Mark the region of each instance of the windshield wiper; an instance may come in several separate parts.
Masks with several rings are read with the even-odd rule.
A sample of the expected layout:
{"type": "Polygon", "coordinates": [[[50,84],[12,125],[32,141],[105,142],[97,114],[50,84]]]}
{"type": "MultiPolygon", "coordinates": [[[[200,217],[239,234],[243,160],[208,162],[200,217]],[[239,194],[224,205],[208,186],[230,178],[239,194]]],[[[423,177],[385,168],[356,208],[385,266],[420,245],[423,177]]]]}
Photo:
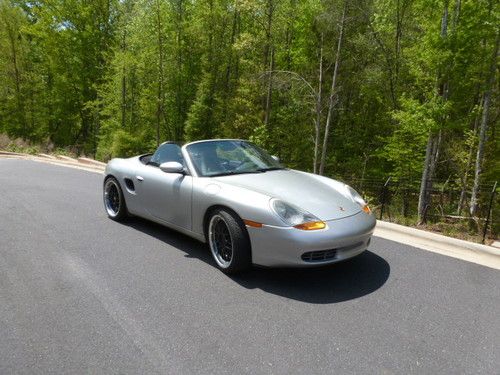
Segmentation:
{"type": "Polygon", "coordinates": [[[283,170],[286,168],[282,167],[270,167],[268,168],[263,168],[257,169],[257,171],[262,172],[278,170],[283,170]]]}
{"type": "Polygon", "coordinates": [[[259,170],[253,170],[251,171],[229,171],[213,174],[207,175],[207,177],[215,177],[222,176],[235,175],[242,174],[261,173],[265,171],[259,170]]]}

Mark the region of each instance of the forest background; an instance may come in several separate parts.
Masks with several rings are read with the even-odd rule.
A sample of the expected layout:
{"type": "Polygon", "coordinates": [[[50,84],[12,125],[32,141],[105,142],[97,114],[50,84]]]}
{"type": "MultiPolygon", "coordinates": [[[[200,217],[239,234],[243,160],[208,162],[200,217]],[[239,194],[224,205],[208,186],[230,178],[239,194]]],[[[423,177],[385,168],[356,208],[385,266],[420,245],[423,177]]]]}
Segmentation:
{"type": "MultiPolygon", "coordinates": [[[[403,222],[420,223],[431,221],[451,223],[455,230],[481,233],[490,209],[492,184],[500,177],[500,162],[498,145],[500,4],[493,0],[65,0],[0,0],[0,148],[35,152],[64,150],[104,160],[152,151],[163,140],[186,141],[218,137],[251,139],[279,157],[287,166],[326,175],[349,182],[362,191],[375,206],[403,222]]],[[[498,214],[493,211],[491,236],[498,234],[498,214]]]]}

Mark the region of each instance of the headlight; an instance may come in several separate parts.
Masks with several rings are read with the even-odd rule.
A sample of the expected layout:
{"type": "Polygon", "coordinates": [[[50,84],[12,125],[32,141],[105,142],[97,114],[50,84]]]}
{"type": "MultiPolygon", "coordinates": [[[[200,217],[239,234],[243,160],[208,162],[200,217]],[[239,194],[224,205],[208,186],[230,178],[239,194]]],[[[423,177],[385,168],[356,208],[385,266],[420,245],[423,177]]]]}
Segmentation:
{"type": "Polygon", "coordinates": [[[370,214],[371,212],[370,208],[369,207],[362,197],[352,188],[350,186],[346,185],[346,187],[351,198],[351,199],[359,205],[365,213],[370,214]]]}
{"type": "Polygon", "coordinates": [[[270,203],[272,209],[287,225],[292,226],[298,229],[307,230],[311,230],[324,229],[327,225],[315,216],[308,212],[298,207],[278,199],[272,199],[270,203]]]}

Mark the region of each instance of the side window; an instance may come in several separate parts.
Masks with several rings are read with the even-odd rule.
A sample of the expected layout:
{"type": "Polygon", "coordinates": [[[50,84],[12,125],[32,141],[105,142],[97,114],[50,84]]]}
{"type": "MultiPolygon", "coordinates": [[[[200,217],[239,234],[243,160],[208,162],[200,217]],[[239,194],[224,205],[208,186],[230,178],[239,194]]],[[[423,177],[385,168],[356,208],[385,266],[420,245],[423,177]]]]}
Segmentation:
{"type": "Polygon", "coordinates": [[[183,165],[185,165],[181,151],[181,147],[179,145],[172,143],[167,143],[160,145],[151,158],[148,164],[158,166],[163,163],[173,161],[181,163],[183,165]]]}

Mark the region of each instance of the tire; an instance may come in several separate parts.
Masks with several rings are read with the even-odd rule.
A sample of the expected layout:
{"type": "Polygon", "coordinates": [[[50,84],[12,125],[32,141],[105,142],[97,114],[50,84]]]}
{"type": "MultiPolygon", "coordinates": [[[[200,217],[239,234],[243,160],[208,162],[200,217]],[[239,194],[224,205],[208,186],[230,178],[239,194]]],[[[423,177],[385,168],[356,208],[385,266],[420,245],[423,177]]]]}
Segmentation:
{"type": "Polygon", "coordinates": [[[218,268],[223,272],[227,274],[235,274],[249,269],[251,265],[251,249],[250,242],[246,228],[240,218],[234,213],[225,209],[216,209],[211,214],[208,222],[207,231],[207,240],[214,260],[218,268]]]}
{"type": "Polygon", "coordinates": [[[109,177],[104,181],[103,190],[103,195],[104,207],[109,218],[113,220],[118,222],[123,221],[128,217],[128,213],[123,193],[119,183],[114,177],[109,177]]]}

